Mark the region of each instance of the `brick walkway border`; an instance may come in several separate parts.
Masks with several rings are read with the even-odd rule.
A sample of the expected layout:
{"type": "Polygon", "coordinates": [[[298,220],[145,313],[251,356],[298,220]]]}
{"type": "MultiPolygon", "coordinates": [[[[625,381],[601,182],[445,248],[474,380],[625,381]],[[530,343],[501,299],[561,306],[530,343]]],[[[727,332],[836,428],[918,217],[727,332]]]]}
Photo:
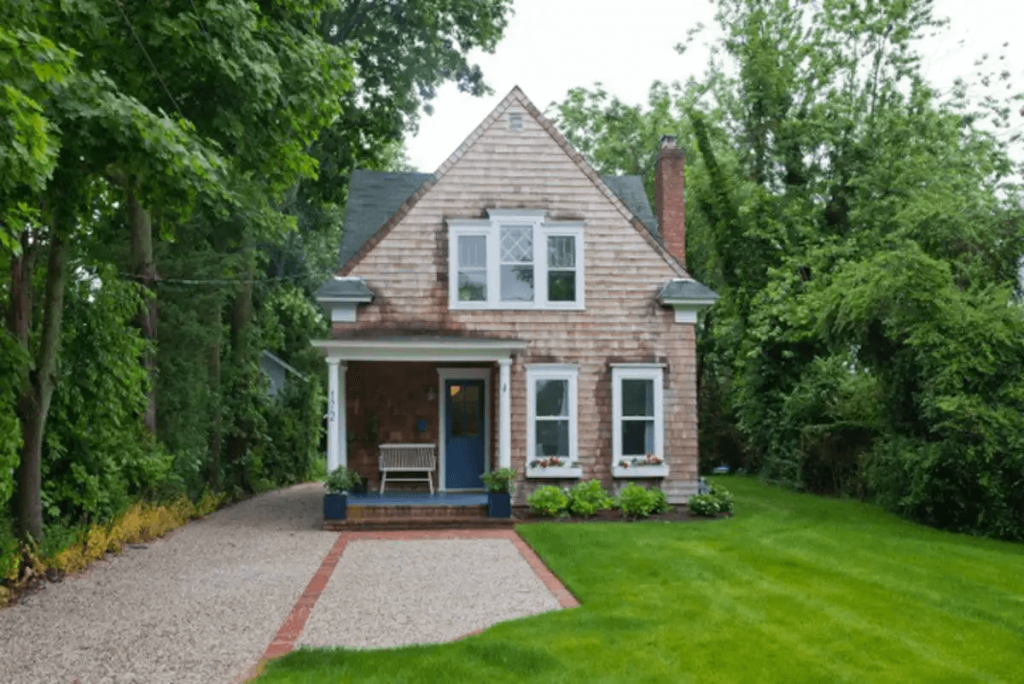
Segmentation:
{"type": "MultiPolygon", "coordinates": [[[[261,673],[267,661],[283,656],[293,650],[317,601],[329,582],[331,576],[349,541],[366,540],[399,541],[439,539],[507,539],[512,543],[548,590],[553,594],[562,608],[578,607],[579,603],[529,546],[515,531],[503,529],[499,530],[478,529],[474,530],[429,530],[362,532],[342,532],[296,603],[272,642],[265,651],[261,660],[245,679],[254,678],[261,673]]],[[[464,638],[480,632],[475,632],[459,638],[464,638]]]]}

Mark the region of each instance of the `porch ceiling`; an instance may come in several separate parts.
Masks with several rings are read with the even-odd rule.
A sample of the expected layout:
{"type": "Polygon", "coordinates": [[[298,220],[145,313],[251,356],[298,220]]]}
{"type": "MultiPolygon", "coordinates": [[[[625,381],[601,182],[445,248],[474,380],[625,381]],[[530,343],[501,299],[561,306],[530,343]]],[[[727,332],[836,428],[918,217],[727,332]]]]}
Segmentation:
{"type": "Polygon", "coordinates": [[[493,362],[510,359],[513,354],[526,349],[527,341],[510,339],[503,340],[456,337],[383,337],[379,338],[312,340],[311,345],[324,353],[329,361],[439,361],[462,362],[478,361],[493,362]]]}

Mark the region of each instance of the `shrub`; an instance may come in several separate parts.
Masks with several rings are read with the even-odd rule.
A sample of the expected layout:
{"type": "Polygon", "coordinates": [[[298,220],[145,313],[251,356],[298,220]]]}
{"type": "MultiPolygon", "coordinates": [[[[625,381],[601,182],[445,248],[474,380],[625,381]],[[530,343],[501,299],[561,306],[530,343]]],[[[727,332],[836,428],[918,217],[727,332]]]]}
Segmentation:
{"type": "Polygon", "coordinates": [[[709,495],[715,498],[718,503],[720,512],[732,513],[734,507],[732,494],[723,487],[711,485],[709,495]]]}
{"type": "Polygon", "coordinates": [[[552,517],[564,513],[569,503],[568,497],[557,487],[550,485],[538,487],[528,498],[527,502],[533,512],[543,516],[552,517]]]}
{"type": "Polygon", "coordinates": [[[618,498],[618,505],[624,516],[636,519],[648,517],[655,509],[657,505],[657,495],[643,487],[630,482],[620,491],[618,498]]]}
{"type": "Polygon", "coordinates": [[[654,506],[653,513],[666,513],[672,511],[672,505],[669,504],[667,496],[665,492],[659,488],[652,488],[650,491],[654,499],[654,506]]]}
{"type": "Polygon", "coordinates": [[[329,492],[335,493],[342,492],[346,492],[352,489],[359,480],[358,474],[351,470],[345,467],[338,467],[327,476],[325,480],[325,484],[329,492]]]}
{"type": "Polygon", "coordinates": [[[488,492],[497,493],[513,493],[515,486],[515,482],[517,475],[517,470],[510,468],[501,468],[496,470],[484,473],[482,477],[483,482],[488,492]]]}
{"type": "Polygon", "coordinates": [[[690,496],[687,503],[690,512],[696,515],[710,517],[714,517],[720,510],[720,503],[718,498],[711,494],[690,496]]]}
{"type": "MultiPolygon", "coordinates": [[[[12,581],[17,578],[21,553],[20,552],[20,545],[13,529],[13,522],[0,513],[0,581],[12,581]]],[[[0,605],[4,605],[1,597],[0,599],[0,605]]]]}
{"type": "Polygon", "coordinates": [[[574,515],[586,517],[594,516],[598,511],[606,510],[612,506],[612,500],[601,485],[600,481],[594,479],[587,482],[579,482],[568,491],[568,510],[574,515]]]}

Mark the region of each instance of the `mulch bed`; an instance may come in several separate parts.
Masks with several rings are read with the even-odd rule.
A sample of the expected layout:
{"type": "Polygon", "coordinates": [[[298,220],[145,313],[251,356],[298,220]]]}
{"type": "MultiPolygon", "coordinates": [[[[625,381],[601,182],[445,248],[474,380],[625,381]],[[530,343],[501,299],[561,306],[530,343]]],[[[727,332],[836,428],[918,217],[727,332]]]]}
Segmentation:
{"type": "MultiPolygon", "coordinates": [[[[535,513],[528,507],[514,507],[513,512],[513,519],[519,522],[563,522],[567,523],[590,522],[634,522],[632,518],[624,517],[620,510],[608,510],[600,511],[592,517],[587,518],[572,516],[557,517],[553,518],[539,515],[535,513]]],[[[720,513],[714,518],[694,515],[684,506],[675,506],[671,512],[655,514],[640,521],[685,522],[705,522],[717,519],[731,517],[729,513],[720,513]]]]}

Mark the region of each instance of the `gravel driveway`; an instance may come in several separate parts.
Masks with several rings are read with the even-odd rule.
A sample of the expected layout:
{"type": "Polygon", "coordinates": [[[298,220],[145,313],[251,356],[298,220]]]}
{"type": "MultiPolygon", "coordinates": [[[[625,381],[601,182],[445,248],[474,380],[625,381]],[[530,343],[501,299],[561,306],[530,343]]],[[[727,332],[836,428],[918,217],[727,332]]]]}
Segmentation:
{"type": "Polygon", "coordinates": [[[161,540],[148,543],[144,549],[130,549],[61,584],[50,584],[18,605],[0,611],[0,682],[92,683],[231,682],[245,673],[261,656],[338,536],[320,531],[322,485],[306,484],[262,495],[192,523],[161,540]]]}

